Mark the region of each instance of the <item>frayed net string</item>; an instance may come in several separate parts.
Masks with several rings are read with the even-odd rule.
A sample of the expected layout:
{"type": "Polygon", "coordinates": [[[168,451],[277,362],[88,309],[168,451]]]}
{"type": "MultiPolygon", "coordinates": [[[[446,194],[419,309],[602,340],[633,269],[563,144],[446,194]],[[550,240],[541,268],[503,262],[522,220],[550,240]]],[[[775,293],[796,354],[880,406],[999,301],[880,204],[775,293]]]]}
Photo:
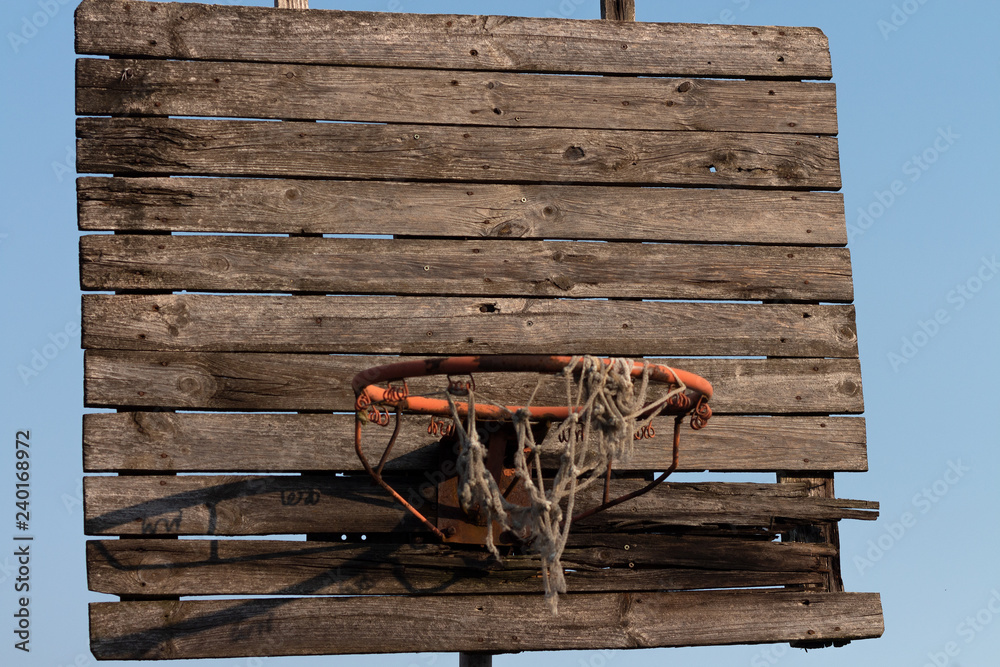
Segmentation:
{"type": "MultiPolygon", "coordinates": [[[[531,552],[540,556],[546,599],[553,613],[558,613],[558,595],[567,591],[561,559],[569,534],[576,494],[600,480],[611,461],[627,459],[632,454],[634,434],[651,422],[674,396],[685,391],[686,387],[674,373],[677,384],[653,401],[648,401],[650,365],[646,365],[638,379],[632,376],[634,361],[614,358],[609,364],[590,356],[575,356],[559,375],[564,380],[567,404],[571,409],[570,416],[555,428],[550,428],[541,442],[536,441],[526,407],[515,412],[489,401],[484,402],[498,407],[513,424],[518,440],[514,461],[515,473],[530,498],[527,506],[507,502],[486,466],[487,448],[480,439],[476,423],[476,401],[474,388],[468,391],[466,419],[463,423],[454,398],[448,393],[449,405],[460,447],[457,463],[460,504],[467,511],[478,504],[487,517],[486,547],[499,559],[500,555],[493,541],[493,524],[496,523],[524,539],[531,552]],[[543,478],[542,455],[558,457],[559,466],[547,490],[543,478]]],[[[544,378],[540,378],[528,404],[534,399],[544,378]]]]}

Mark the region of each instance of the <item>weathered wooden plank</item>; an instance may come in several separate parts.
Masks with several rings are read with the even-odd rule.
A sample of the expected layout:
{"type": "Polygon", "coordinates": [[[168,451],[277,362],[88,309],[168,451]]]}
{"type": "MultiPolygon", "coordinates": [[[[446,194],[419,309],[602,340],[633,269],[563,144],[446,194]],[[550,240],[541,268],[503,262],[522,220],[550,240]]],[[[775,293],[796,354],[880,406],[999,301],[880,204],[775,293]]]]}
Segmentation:
{"type": "MultiPolygon", "coordinates": [[[[84,477],[85,530],[90,534],[171,535],[239,535],[346,531],[377,533],[418,531],[419,523],[370,479],[365,477],[343,478],[316,476],[249,477],[245,476],[84,477]]],[[[401,492],[420,499],[407,480],[394,480],[401,492]]],[[[422,504],[421,509],[433,519],[435,513],[422,504]]],[[[417,485],[422,480],[411,478],[417,485]]]]}
{"type": "Polygon", "coordinates": [[[107,60],[79,59],[76,70],[76,112],[81,115],[205,116],[214,117],[300,119],[370,122],[610,129],[733,131],[836,135],[837,129],[835,85],[822,83],[567,76],[377,68],[326,67],[277,64],[140,60],[107,60]]]}
{"type": "MultiPolygon", "coordinates": [[[[456,548],[445,544],[387,544],[234,540],[168,540],[124,539],[111,541],[92,541],[87,544],[88,581],[90,590],[119,595],[389,595],[487,593],[498,594],[542,592],[538,558],[510,555],[498,563],[485,550],[456,548]]],[[[573,535],[561,558],[570,592],[665,590],[818,583],[825,577],[826,560],[837,552],[827,545],[802,545],[726,536],[615,535],[594,540],[586,533],[573,535]]]]}
{"type": "MultiPolygon", "coordinates": [[[[361,471],[361,465],[353,450],[353,414],[196,414],[165,412],[86,413],[83,420],[84,470],[88,472],[146,471],[215,472],[284,472],[361,471]]],[[[867,471],[865,425],[863,417],[748,417],[716,415],[705,430],[683,433],[679,471],[775,471],[807,466],[814,470],[867,471]]],[[[427,470],[438,466],[438,437],[427,432],[429,417],[404,418],[400,436],[385,469],[394,473],[427,470]]],[[[657,436],[640,442],[630,459],[616,464],[616,471],[661,470],[671,465],[670,419],[654,420],[657,436]]],[[[380,440],[373,429],[364,440],[376,460],[380,440]]]]}
{"type": "MultiPolygon", "coordinates": [[[[879,503],[870,501],[810,497],[805,484],[801,490],[786,491],[783,484],[770,485],[731,483],[664,483],[664,487],[573,524],[575,530],[605,533],[671,529],[676,527],[717,529],[741,526],[769,531],[803,524],[846,519],[875,520],[878,514],[879,503]]],[[[603,489],[593,487],[577,494],[577,507],[584,509],[598,505],[602,500],[603,489]]],[[[612,480],[611,497],[645,486],[646,482],[633,480],[612,480]]]]}
{"type": "MultiPolygon", "coordinates": [[[[402,563],[397,567],[360,564],[332,566],[333,570],[316,570],[327,565],[319,558],[286,558],[249,554],[245,557],[256,562],[238,568],[228,567],[225,559],[178,565],[175,570],[172,564],[141,565],[134,569],[120,562],[108,566],[92,564],[91,578],[100,577],[106,593],[127,596],[131,599],[183,595],[204,595],[221,588],[239,588],[239,594],[261,591],[267,594],[429,595],[538,593],[543,590],[537,560],[533,570],[474,571],[458,569],[448,572],[435,567],[422,568],[402,563]],[[273,584],[288,584],[276,589],[273,584]]],[[[698,590],[788,586],[815,588],[826,576],[823,572],[711,570],[651,567],[642,569],[586,569],[567,572],[565,576],[570,590],[577,593],[619,591],[698,590]]],[[[136,540],[152,547],[141,549],[140,557],[159,557],[159,544],[188,544],[194,540],[136,540]]],[[[223,540],[242,543],[247,540],[223,540]]]]}
{"type": "Polygon", "coordinates": [[[378,234],[453,237],[544,238],[820,245],[846,245],[847,239],[842,193],[572,186],[370,182],[263,179],[83,177],[77,180],[80,230],[362,234],[378,234]]]}
{"type": "Polygon", "coordinates": [[[474,299],[455,297],[386,297],[241,295],[92,295],[83,298],[83,347],[108,349],[405,354],[587,354],[629,356],[658,355],[729,355],[799,357],[858,357],[853,306],[540,299],[474,299]]]}
{"type": "MultiPolygon", "coordinates": [[[[85,400],[88,407],[155,407],[173,409],[255,411],[307,410],[312,411],[354,411],[354,396],[349,383],[356,373],[373,366],[393,362],[393,357],[361,357],[348,355],[203,353],[88,350],[85,354],[85,400]]],[[[665,359],[657,361],[697,373],[710,380],[715,390],[711,405],[718,414],[803,414],[862,413],[864,409],[859,362],[849,359],[665,359]]],[[[503,402],[518,404],[528,400],[537,383],[537,374],[486,375],[476,376],[479,393],[503,402]]],[[[560,404],[566,393],[557,384],[543,386],[534,404],[560,404]]],[[[409,383],[414,392],[443,387],[439,380],[415,379],[409,383]]]]}
{"type": "Polygon", "coordinates": [[[845,248],[825,248],[573,242],[349,239],[228,236],[101,235],[83,236],[80,241],[81,285],[84,290],[176,290],[226,292],[260,291],[414,295],[493,296],[608,297],[667,299],[704,299],[850,302],[853,298],[850,252],[845,248]]]}
{"type": "Polygon", "coordinates": [[[276,123],[268,121],[213,120],[166,118],[89,118],[77,119],[77,168],[80,173],[144,174],[155,175],[285,176],[390,180],[576,183],[837,190],[841,187],[838,147],[836,138],[780,134],[714,132],[658,132],[648,131],[329,123],[276,123]]]}
{"type": "MultiPolygon", "coordinates": [[[[378,533],[420,530],[414,518],[367,476],[335,477],[327,475],[281,476],[142,476],[89,476],[84,483],[85,531],[91,535],[252,535],[311,533],[378,533]]],[[[807,488],[785,484],[664,484],[650,493],[573,524],[579,530],[603,533],[672,527],[750,526],[767,528],[848,518],[874,521],[878,504],[861,501],[806,497],[807,488]]],[[[433,488],[431,470],[423,476],[403,478],[391,482],[404,497],[433,520],[436,504],[424,500],[419,491],[433,488]]],[[[583,509],[600,504],[603,488],[591,487],[577,494],[577,507],[583,509]]],[[[611,481],[612,497],[646,486],[646,481],[623,479],[611,481]]]]}
{"type": "Polygon", "coordinates": [[[264,8],[109,0],[83,0],[76,12],[76,51],[81,54],[202,60],[225,60],[421,68],[699,76],[723,78],[828,78],[832,77],[828,40],[818,28],[607,22],[513,17],[325,11],[282,12],[264,8]]]}
{"type": "Polygon", "coordinates": [[[880,636],[884,629],[879,594],[851,593],[808,593],[773,591],[706,591],[560,595],[559,614],[553,616],[542,596],[485,596],[269,599],[218,601],[163,601],[90,604],[91,649],[99,659],[170,659],[231,656],[430,651],[511,651],[608,648],[615,649],[718,644],[722,627],[727,643],[751,643],[870,638],[880,636]]]}

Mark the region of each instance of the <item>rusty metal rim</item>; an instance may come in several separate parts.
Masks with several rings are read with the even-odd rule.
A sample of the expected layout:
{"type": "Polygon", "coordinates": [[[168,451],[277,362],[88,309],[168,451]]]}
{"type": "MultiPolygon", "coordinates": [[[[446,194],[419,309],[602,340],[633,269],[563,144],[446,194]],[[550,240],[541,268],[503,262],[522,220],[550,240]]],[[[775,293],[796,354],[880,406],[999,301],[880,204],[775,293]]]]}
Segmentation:
{"type": "MultiPolygon", "coordinates": [[[[400,395],[397,389],[378,387],[376,383],[404,381],[408,378],[435,375],[468,375],[478,372],[522,372],[552,374],[562,371],[574,358],[569,356],[525,355],[494,355],[490,356],[456,356],[404,361],[369,368],[357,374],[352,381],[352,387],[359,402],[378,404],[391,403],[406,411],[447,417],[452,414],[448,400],[419,396],[400,395]]],[[[659,383],[678,385],[678,380],[687,387],[686,393],[691,406],[709,400],[713,393],[712,385],[705,379],[693,373],[647,362],[636,361],[632,371],[633,377],[641,377],[646,366],[650,367],[650,379],[659,383]]],[[[568,406],[528,406],[528,410],[532,418],[558,420],[567,418],[573,409],[568,406]]],[[[476,404],[476,416],[485,419],[505,419],[508,413],[496,405],[476,404]]],[[[672,405],[663,410],[663,414],[683,414],[690,409],[672,405]]],[[[467,410],[465,403],[458,402],[459,414],[464,416],[467,410]]],[[[509,412],[515,412],[525,407],[514,405],[505,407],[509,412]]],[[[602,363],[611,364],[612,359],[602,358],[602,363]]]]}

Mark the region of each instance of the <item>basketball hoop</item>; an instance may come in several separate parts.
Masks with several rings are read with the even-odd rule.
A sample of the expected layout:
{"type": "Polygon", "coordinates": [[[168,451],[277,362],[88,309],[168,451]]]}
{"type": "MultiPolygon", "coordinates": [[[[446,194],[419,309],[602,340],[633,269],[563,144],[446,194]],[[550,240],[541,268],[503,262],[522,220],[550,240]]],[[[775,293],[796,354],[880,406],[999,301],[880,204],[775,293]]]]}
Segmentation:
{"type": "Polygon", "coordinates": [[[368,474],[441,540],[481,543],[499,558],[492,529],[495,524],[542,556],[546,594],[555,613],[558,592],[566,592],[560,558],[571,524],[651,491],[678,467],[680,427],[689,414],[693,429],[701,429],[710,417],[711,383],[692,373],[642,361],[581,356],[501,355],[438,358],[408,361],[370,368],[356,375],[351,384],[356,396],[355,450],[368,474]],[[382,478],[382,470],[399,435],[403,413],[432,415],[428,433],[457,438],[457,486],[451,490],[464,512],[485,514],[486,531],[463,530],[462,522],[441,528],[425,516],[382,478]],[[672,464],[646,487],[610,500],[610,480],[613,462],[629,457],[635,441],[655,436],[651,421],[658,415],[674,415],[672,464]],[[477,400],[476,373],[536,373],[541,375],[526,405],[504,405],[488,400],[477,400]],[[365,424],[388,425],[395,414],[394,431],[377,465],[372,466],[362,448],[362,429],[365,424]],[[566,405],[531,405],[546,375],[562,377],[566,392],[566,405]],[[574,516],[575,495],[604,476],[604,502],[574,516]],[[447,386],[431,394],[411,395],[407,379],[432,375],[447,376],[447,386]],[[505,425],[509,438],[480,437],[478,420],[505,425]],[[546,488],[541,456],[558,455],[560,466],[546,488]],[[504,449],[514,436],[513,463],[503,470],[504,449]],[[650,384],[666,389],[660,396],[649,397],[650,384]],[[515,486],[524,503],[513,502],[515,486]],[[449,424],[434,417],[450,417],[449,424]]]}

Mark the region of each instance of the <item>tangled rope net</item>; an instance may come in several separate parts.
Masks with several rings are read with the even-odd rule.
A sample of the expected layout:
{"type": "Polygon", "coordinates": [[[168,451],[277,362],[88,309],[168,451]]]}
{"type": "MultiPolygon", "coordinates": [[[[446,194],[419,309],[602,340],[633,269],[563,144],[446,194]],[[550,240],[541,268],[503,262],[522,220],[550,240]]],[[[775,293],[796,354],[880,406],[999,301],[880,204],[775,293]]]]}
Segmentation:
{"type": "Polygon", "coordinates": [[[650,366],[646,365],[638,379],[631,376],[634,364],[631,360],[616,358],[607,363],[593,356],[576,356],[556,377],[564,380],[567,405],[573,408],[568,418],[546,432],[541,442],[536,441],[527,410],[545,379],[540,379],[527,404],[515,413],[487,400],[501,410],[514,426],[518,441],[514,461],[516,475],[531,500],[526,507],[507,501],[486,466],[487,448],[480,438],[476,422],[476,400],[474,387],[469,387],[467,393],[467,417],[464,424],[452,393],[448,393],[448,401],[460,448],[457,463],[459,478],[459,501],[466,512],[478,505],[487,518],[486,547],[499,559],[500,555],[493,541],[493,523],[519,536],[542,561],[541,567],[546,599],[553,613],[558,613],[558,595],[567,591],[561,559],[571,527],[576,494],[598,481],[613,460],[626,460],[632,454],[634,435],[648,425],[671,400],[686,400],[685,386],[679,377],[666,393],[649,401],[650,366]],[[559,465],[554,477],[546,489],[541,459],[558,457],[559,465]]]}

